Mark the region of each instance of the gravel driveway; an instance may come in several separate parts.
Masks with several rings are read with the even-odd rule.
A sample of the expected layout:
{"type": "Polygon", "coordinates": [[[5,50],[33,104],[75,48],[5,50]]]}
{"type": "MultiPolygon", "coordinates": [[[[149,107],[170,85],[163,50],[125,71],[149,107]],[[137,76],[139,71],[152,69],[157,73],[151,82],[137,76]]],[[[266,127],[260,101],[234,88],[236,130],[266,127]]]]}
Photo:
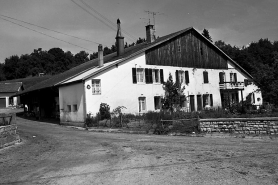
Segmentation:
{"type": "Polygon", "coordinates": [[[26,120],[18,117],[19,133],[23,141],[19,144],[0,150],[0,184],[63,184],[67,185],[86,184],[148,184],[152,185],[159,184],[199,184],[212,185],[235,184],[239,185],[250,184],[278,184],[278,139],[260,138],[242,138],[184,137],[145,135],[100,133],[84,131],[52,124],[26,120]]]}

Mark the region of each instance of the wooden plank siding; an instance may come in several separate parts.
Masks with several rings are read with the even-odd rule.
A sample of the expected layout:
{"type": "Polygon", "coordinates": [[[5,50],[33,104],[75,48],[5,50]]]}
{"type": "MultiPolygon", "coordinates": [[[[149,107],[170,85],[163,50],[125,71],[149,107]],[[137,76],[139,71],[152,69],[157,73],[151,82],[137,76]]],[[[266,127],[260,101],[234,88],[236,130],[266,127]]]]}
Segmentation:
{"type": "Polygon", "coordinates": [[[228,69],[227,60],[228,60],[226,56],[220,52],[215,48],[206,40],[194,31],[190,31],[182,34],[168,41],[146,51],[146,63],[149,65],[159,65],[168,66],[187,67],[198,68],[211,69],[228,69]],[[178,45],[180,41],[181,52],[178,51],[178,45]]]}

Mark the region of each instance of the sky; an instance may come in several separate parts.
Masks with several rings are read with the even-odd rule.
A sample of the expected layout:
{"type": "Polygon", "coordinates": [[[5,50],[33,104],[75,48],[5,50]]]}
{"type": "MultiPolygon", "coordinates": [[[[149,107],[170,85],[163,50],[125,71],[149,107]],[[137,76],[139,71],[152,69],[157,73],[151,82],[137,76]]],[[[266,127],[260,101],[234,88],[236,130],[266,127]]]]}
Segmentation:
{"type": "Polygon", "coordinates": [[[70,51],[74,54],[84,50],[90,54],[96,51],[99,43],[109,47],[115,43],[116,29],[116,22],[118,18],[121,20],[121,26],[125,40],[129,44],[136,41],[140,37],[145,39],[145,27],[149,18],[152,24],[154,18],[145,11],[156,12],[155,21],[156,36],[163,36],[189,27],[193,27],[201,33],[204,28],[208,29],[213,41],[222,40],[226,43],[240,47],[245,46],[262,38],[267,38],[272,41],[278,41],[278,0],[0,0],[0,62],[3,63],[6,59],[13,55],[31,54],[35,49],[41,48],[47,51],[52,48],[58,47],[65,51],[70,51]],[[73,37],[85,39],[85,40],[78,39],[73,37]],[[39,27],[48,28],[43,29],[39,27]],[[72,35],[72,37],[66,35],[72,35]]]}

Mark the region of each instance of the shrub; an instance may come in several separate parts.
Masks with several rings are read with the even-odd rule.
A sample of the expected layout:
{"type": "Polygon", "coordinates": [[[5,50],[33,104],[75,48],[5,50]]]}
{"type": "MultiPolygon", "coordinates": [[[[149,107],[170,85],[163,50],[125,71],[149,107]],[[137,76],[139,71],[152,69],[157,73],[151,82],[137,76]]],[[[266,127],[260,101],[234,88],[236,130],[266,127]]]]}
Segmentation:
{"type": "Polygon", "coordinates": [[[109,119],[111,118],[110,111],[110,107],[109,105],[105,103],[101,103],[100,106],[99,112],[100,116],[100,120],[109,119]]]}
{"type": "Polygon", "coordinates": [[[91,115],[93,114],[90,113],[88,114],[87,115],[85,121],[84,127],[94,127],[98,126],[98,115],[95,117],[91,115]]]}

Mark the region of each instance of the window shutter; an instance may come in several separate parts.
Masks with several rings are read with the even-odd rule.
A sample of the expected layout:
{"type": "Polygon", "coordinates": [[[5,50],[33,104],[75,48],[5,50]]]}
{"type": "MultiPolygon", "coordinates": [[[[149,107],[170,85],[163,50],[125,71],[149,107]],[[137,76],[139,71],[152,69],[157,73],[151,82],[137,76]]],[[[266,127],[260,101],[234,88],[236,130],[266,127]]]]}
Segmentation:
{"type": "Polygon", "coordinates": [[[160,69],[160,82],[163,83],[164,83],[164,80],[163,69],[160,69]]]}
{"type": "Polygon", "coordinates": [[[177,69],[175,75],[176,73],[176,82],[179,82],[178,70],[177,69]]]}
{"type": "Polygon", "coordinates": [[[205,107],[206,97],[206,95],[203,95],[203,107],[205,107]]]}
{"type": "Polygon", "coordinates": [[[210,105],[212,108],[213,104],[213,96],[214,95],[210,94],[210,105]]]}
{"type": "Polygon", "coordinates": [[[145,78],[147,85],[149,82],[149,73],[148,75],[149,71],[146,67],[145,69],[145,78]]]}
{"type": "Polygon", "coordinates": [[[194,95],[190,95],[190,108],[191,112],[195,111],[195,106],[194,95]]]}
{"type": "Polygon", "coordinates": [[[219,74],[219,83],[222,84],[224,83],[224,74],[225,73],[221,72],[219,74]]]}
{"type": "Polygon", "coordinates": [[[136,84],[137,83],[136,72],[136,68],[132,68],[132,75],[133,83],[136,84]]]}
{"type": "Polygon", "coordinates": [[[208,72],[206,71],[204,71],[203,74],[204,79],[204,83],[208,83],[208,72]]]}
{"type": "Polygon", "coordinates": [[[185,71],[185,78],[187,85],[189,82],[189,75],[188,71],[185,71]]]}
{"type": "Polygon", "coordinates": [[[200,111],[202,110],[202,96],[201,95],[197,95],[197,110],[200,111]]]}
{"type": "Polygon", "coordinates": [[[153,83],[152,69],[149,69],[149,83],[153,83]]]}
{"type": "Polygon", "coordinates": [[[234,82],[237,82],[237,73],[234,73],[234,82]]]}

